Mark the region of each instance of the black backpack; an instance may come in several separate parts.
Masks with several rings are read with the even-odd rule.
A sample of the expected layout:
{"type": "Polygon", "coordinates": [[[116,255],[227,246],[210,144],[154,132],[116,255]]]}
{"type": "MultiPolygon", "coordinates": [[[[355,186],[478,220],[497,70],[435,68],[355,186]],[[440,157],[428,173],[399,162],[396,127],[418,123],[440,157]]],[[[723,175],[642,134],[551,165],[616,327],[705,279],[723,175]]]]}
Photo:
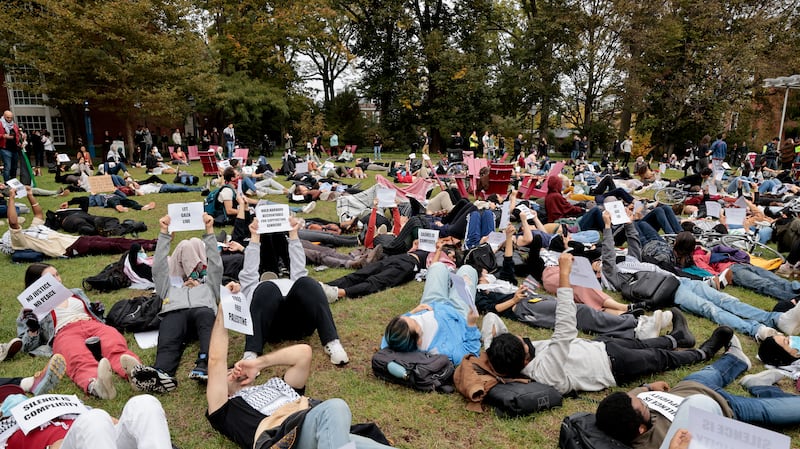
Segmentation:
{"type": "Polygon", "coordinates": [[[117,302],[112,306],[106,318],[106,323],[122,332],[140,332],[158,329],[160,321],[159,313],[161,309],[162,302],[160,298],[157,294],[153,293],[149,296],[140,296],[129,299],[124,299],[117,302]]]}
{"type": "Polygon", "coordinates": [[[519,417],[561,406],[563,401],[562,397],[555,388],[549,385],[532,381],[527,383],[523,382],[515,382],[499,383],[491,388],[487,393],[482,402],[487,405],[492,406],[500,417],[519,417]]]}
{"type": "Polygon", "coordinates": [[[489,273],[496,272],[498,268],[495,255],[489,243],[483,243],[467,251],[465,258],[465,263],[475,268],[479,275],[484,268],[489,273]]]}
{"type": "Polygon", "coordinates": [[[82,283],[84,290],[88,291],[95,290],[102,292],[106,292],[115,291],[120,289],[129,287],[131,284],[131,280],[124,272],[124,262],[128,255],[127,251],[121,255],[119,260],[106,266],[101,272],[96,275],[85,278],[82,283]]]}
{"type": "Polygon", "coordinates": [[[561,425],[559,440],[559,448],[564,449],[630,449],[630,447],[609,436],[597,428],[595,416],[593,413],[579,412],[564,418],[561,425]]]}
{"type": "Polygon", "coordinates": [[[374,375],[381,379],[417,390],[428,392],[436,391],[443,393],[450,393],[454,391],[452,380],[455,369],[454,365],[447,356],[439,354],[432,354],[426,351],[398,352],[385,348],[376,352],[372,358],[372,367],[374,375]]]}

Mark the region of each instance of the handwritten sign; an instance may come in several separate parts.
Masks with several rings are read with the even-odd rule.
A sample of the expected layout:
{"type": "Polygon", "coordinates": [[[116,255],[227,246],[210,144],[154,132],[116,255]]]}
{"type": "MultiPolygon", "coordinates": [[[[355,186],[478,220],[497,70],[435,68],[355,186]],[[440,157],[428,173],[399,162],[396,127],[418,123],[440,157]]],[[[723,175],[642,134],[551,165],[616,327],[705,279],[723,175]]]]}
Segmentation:
{"type": "Polygon", "coordinates": [[[6,183],[9,188],[15,192],[14,198],[23,198],[27,196],[27,192],[24,184],[21,183],[16,177],[7,181],[6,183]]]}
{"type": "Polygon", "coordinates": [[[269,233],[283,232],[291,230],[289,222],[290,213],[288,204],[269,204],[264,201],[260,201],[256,206],[256,215],[259,225],[258,234],[269,233]]]}
{"type": "Polygon", "coordinates": [[[611,221],[613,225],[619,225],[623,224],[630,223],[630,218],[627,214],[625,207],[622,201],[611,201],[604,204],[605,209],[610,212],[611,217],[611,221]]]}
{"type": "Polygon", "coordinates": [[[80,414],[88,410],[78,398],[76,395],[63,395],[47,394],[33,397],[19,404],[11,409],[12,417],[16,420],[24,434],[28,434],[32,430],[62,415],[76,414],[80,414]]]}
{"type": "Polygon", "coordinates": [[[376,188],[376,195],[378,199],[378,208],[387,208],[397,207],[395,199],[396,195],[396,190],[389,188],[376,188]]]}
{"type": "Polygon", "coordinates": [[[233,293],[222,285],[220,288],[220,298],[224,321],[224,327],[233,331],[248,335],[253,335],[253,328],[252,317],[250,311],[250,306],[251,300],[242,293],[233,293]]]}
{"type": "Polygon", "coordinates": [[[220,170],[224,170],[229,167],[231,166],[229,160],[219,160],[221,161],[217,161],[217,166],[220,170]]]}
{"type": "Polygon", "coordinates": [[[637,397],[642,400],[649,409],[657,412],[666,418],[670,421],[673,421],[680,405],[683,402],[684,398],[673,394],[659,391],[650,391],[637,394],[637,397]]]}
{"type": "Polygon", "coordinates": [[[91,193],[97,193],[112,192],[116,190],[116,186],[114,184],[110,175],[102,175],[98,176],[92,176],[86,177],[89,185],[89,189],[91,193]]]}
{"type": "Polygon", "coordinates": [[[737,198],[737,199],[734,203],[735,206],[741,208],[748,208],[747,199],[743,196],[741,196],[737,198]]]}
{"type": "Polygon", "coordinates": [[[720,218],[721,207],[719,203],[714,201],[705,202],[706,211],[706,215],[709,217],[720,218]]]}
{"type": "Polygon", "coordinates": [[[704,410],[690,407],[687,429],[692,436],[689,449],[709,449],[716,448],[739,449],[765,448],[774,449],[789,449],[791,445],[791,438],[786,435],[722,416],[717,415],[704,410]]]}
{"type": "Polygon", "coordinates": [[[168,204],[168,213],[170,220],[169,232],[204,230],[205,226],[203,219],[204,207],[202,202],[192,202],[190,203],[178,203],[168,204]]]}
{"type": "Polygon", "coordinates": [[[418,245],[418,249],[429,252],[434,252],[436,249],[436,244],[438,240],[439,234],[439,230],[419,229],[418,232],[418,237],[419,241],[418,245]]]}
{"type": "Polygon", "coordinates": [[[733,225],[743,226],[745,218],[746,218],[747,210],[742,208],[727,208],[725,212],[728,226],[733,225]]]}
{"type": "Polygon", "coordinates": [[[70,159],[68,155],[63,153],[58,153],[57,156],[57,162],[62,163],[69,163],[70,161],[70,159]]]}
{"type": "Polygon", "coordinates": [[[21,293],[17,298],[23,308],[32,310],[40,320],[58,305],[72,296],[72,292],[55,279],[53,275],[49,273],[44,275],[21,293]]]}

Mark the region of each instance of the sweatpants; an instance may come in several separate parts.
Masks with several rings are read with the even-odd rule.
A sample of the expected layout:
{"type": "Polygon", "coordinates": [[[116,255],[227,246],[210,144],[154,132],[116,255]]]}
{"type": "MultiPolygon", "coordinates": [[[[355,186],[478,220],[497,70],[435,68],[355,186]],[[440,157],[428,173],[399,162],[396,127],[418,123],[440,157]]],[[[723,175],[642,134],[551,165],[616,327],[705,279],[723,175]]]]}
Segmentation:
{"type": "Polygon", "coordinates": [[[211,333],[215,319],[215,314],[213,310],[207,307],[195,307],[186,309],[181,309],[168,312],[163,315],[159,326],[158,345],[154,367],[170,375],[175,376],[186,343],[191,339],[197,338],[200,347],[199,354],[208,354],[209,345],[211,333]]]}

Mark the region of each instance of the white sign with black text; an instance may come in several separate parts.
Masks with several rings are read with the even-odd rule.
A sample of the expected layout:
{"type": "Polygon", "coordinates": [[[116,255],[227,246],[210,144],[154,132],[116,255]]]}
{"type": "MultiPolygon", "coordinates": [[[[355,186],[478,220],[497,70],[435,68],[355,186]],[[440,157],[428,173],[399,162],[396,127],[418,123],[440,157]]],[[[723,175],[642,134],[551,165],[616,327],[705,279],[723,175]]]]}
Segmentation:
{"type": "Polygon", "coordinates": [[[11,413],[23,432],[26,436],[30,431],[62,415],[76,415],[88,411],[83,403],[78,399],[76,395],[65,395],[47,394],[33,397],[19,404],[11,409],[11,413]]]}
{"type": "Polygon", "coordinates": [[[291,230],[289,222],[290,213],[289,206],[285,204],[269,204],[264,201],[260,201],[256,206],[256,216],[259,224],[258,233],[261,234],[268,233],[285,232],[291,230]]]}
{"type": "Polygon", "coordinates": [[[178,203],[168,204],[168,214],[170,218],[169,232],[204,230],[205,226],[203,219],[204,207],[202,202],[191,202],[189,203],[178,203]]]}
{"type": "Polygon", "coordinates": [[[245,296],[242,292],[237,293],[233,293],[225,287],[221,285],[220,290],[220,305],[223,311],[224,327],[233,331],[248,335],[253,335],[253,327],[250,306],[251,300],[245,296]]]}
{"type": "Polygon", "coordinates": [[[32,310],[40,320],[58,305],[69,298],[73,295],[72,291],[63,286],[53,275],[48,273],[42,276],[17,297],[23,308],[32,310]]]}
{"type": "Polygon", "coordinates": [[[419,229],[418,232],[418,249],[423,251],[432,252],[436,251],[436,244],[438,240],[439,234],[439,230],[419,229]]]}

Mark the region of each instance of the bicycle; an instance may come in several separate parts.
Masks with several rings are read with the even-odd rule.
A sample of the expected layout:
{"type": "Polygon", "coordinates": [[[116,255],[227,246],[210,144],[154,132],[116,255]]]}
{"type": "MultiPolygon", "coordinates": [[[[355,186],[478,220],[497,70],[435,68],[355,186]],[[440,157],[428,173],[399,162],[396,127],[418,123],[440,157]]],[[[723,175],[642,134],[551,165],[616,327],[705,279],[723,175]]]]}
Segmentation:
{"type": "Polygon", "coordinates": [[[780,259],[782,264],[786,261],[782,254],[775,249],[758,241],[757,234],[753,235],[748,233],[746,234],[730,234],[721,236],[721,243],[725,245],[733,248],[742,250],[751,255],[767,260],[780,259]]]}

